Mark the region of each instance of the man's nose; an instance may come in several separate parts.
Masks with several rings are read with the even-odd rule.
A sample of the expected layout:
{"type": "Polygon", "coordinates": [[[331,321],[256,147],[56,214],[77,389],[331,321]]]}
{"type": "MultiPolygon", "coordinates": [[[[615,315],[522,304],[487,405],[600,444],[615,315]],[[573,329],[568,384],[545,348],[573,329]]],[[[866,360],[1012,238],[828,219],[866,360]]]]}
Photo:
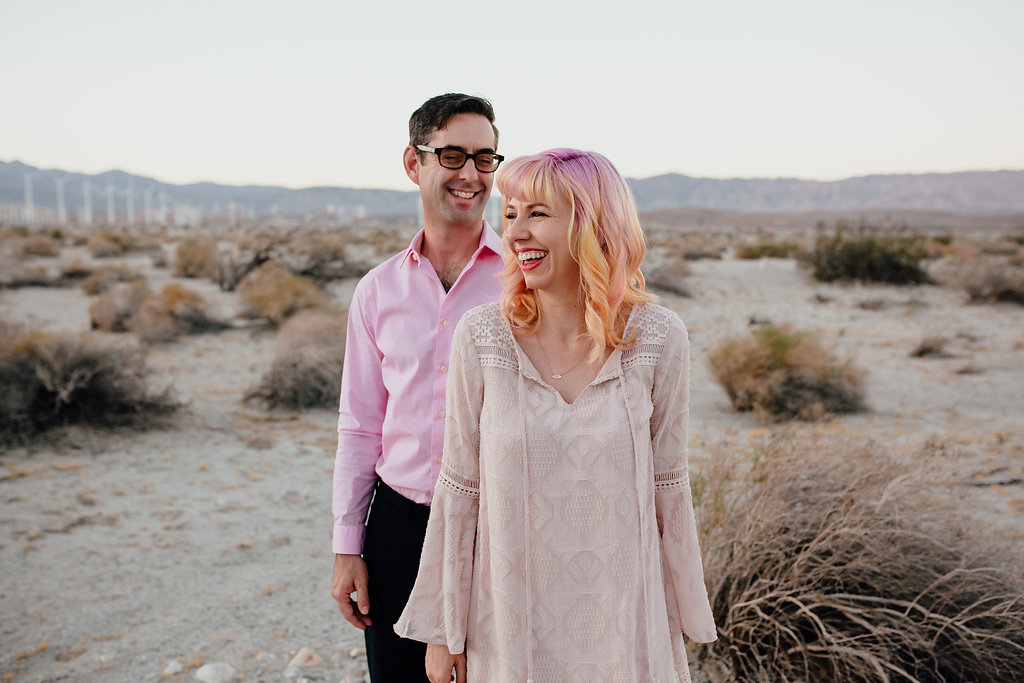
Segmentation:
{"type": "Polygon", "coordinates": [[[470,181],[480,181],[480,173],[476,168],[474,159],[467,158],[465,163],[459,171],[458,177],[463,180],[470,181]]]}

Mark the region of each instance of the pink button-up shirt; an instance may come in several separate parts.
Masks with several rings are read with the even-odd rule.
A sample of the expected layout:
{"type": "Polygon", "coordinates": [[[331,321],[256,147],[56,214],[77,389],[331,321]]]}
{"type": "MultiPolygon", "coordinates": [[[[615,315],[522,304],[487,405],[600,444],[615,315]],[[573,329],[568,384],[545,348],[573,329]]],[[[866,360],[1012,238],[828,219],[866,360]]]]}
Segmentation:
{"type": "Polygon", "coordinates": [[[333,552],[354,555],[362,552],[366,516],[377,477],[410,500],[429,505],[440,467],[444,430],[445,394],[449,354],[456,323],[469,308],[498,299],[500,292],[501,240],[485,222],[478,248],[449,292],[445,291],[431,264],[421,253],[423,230],[414,237],[409,248],[371,270],[358,284],[350,304],[338,423],[338,444],[333,482],[333,552]]]}

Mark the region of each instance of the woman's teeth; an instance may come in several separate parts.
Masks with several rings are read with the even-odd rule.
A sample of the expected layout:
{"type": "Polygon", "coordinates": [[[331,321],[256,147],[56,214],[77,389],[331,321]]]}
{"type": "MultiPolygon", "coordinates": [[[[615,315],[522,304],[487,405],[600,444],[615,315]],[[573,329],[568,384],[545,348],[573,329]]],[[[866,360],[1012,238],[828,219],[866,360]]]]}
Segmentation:
{"type": "Polygon", "coordinates": [[[518,259],[522,262],[530,260],[538,259],[542,258],[546,256],[547,252],[538,250],[532,250],[528,251],[518,252],[518,259]]]}

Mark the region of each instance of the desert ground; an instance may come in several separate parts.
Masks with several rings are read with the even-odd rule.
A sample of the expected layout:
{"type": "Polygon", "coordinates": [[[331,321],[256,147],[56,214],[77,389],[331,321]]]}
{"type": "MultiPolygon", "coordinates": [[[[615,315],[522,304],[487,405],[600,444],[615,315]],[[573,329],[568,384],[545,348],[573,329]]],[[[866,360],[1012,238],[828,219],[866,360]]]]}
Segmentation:
{"type": "MultiPolygon", "coordinates": [[[[332,566],[330,493],[335,443],[335,410],[269,410],[241,398],[260,379],[276,352],[274,328],[241,321],[238,292],[223,292],[210,280],[179,278],[148,255],[127,254],[112,261],[143,272],[153,290],[175,281],[200,293],[233,327],[150,346],[148,354],[158,384],[170,384],[184,407],[162,425],[143,431],[70,425],[9,447],[0,456],[0,681],[188,681],[205,665],[224,662],[243,681],[362,681],[366,670],[361,633],[342,620],[327,590],[332,566]]],[[[692,339],[691,461],[698,470],[714,442],[758,439],[777,427],[750,413],[737,413],[713,378],[706,356],[717,341],[768,320],[814,331],[837,355],[865,369],[867,411],[836,418],[829,427],[853,438],[872,438],[897,448],[933,440],[959,453],[960,505],[978,519],[978,533],[1020,544],[1024,531],[1024,307],[1011,303],[969,303],[963,290],[941,285],[909,286],[819,283],[791,258],[736,259],[727,248],[720,257],[692,261],[683,282],[690,295],[661,293],[661,301],[685,320],[692,339]],[[911,353],[926,337],[944,337],[945,354],[917,359],[911,353]]],[[[87,332],[91,297],[74,286],[0,289],[0,319],[54,332],[87,332]]],[[[97,262],[84,246],[69,246],[40,263],[97,262]]],[[[343,307],[357,280],[349,277],[327,287],[332,300],[343,307]]],[[[164,249],[169,256],[181,235],[167,235],[164,249]]],[[[652,265],[672,257],[654,247],[652,265]]]]}

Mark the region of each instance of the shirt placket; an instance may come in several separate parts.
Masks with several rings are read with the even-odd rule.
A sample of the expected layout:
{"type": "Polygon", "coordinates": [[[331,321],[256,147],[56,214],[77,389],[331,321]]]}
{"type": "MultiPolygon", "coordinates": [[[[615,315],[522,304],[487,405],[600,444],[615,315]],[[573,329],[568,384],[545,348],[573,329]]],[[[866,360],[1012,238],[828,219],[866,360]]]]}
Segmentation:
{"type": "Polygon", "coordinates": [[[431,478],[435,481],[439,473],[443,449],[445,423],[445,400],[449,357],[455,324],[457,320],[455,308],[450,295],[442,297],[436,322],[436,343],[434,351],[433,374],[432,426],[431,433],[431,478]]]}

